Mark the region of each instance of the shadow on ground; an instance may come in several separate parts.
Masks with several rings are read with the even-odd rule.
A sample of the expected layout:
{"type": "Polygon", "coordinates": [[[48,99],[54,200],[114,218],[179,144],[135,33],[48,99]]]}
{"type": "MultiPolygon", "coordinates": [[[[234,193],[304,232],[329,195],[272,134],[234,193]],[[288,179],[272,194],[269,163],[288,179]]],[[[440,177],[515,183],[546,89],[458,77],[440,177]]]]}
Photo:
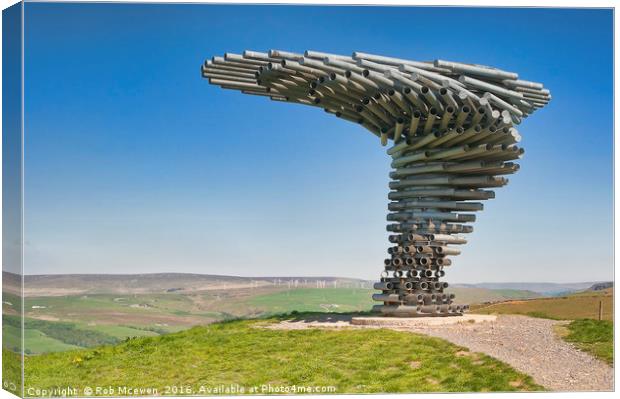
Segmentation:
{"type": "Polygon", "coordinates": [[[281,321],[300,322],[309,323],[316,322],[327,323],[350,322],[353,317],[380,315],[369,311],[361,312],[334,313],[312,312],[294,312],[274,316],[281,321]]]}

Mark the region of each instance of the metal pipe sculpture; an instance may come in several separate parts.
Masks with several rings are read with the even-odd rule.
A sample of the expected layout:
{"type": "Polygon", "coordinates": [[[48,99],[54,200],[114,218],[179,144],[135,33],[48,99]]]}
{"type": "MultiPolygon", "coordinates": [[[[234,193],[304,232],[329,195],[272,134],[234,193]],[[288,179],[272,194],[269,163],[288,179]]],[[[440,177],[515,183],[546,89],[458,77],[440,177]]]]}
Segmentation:
{"type": "Polygon", "coordinates": [[[202,74],[211,84],[248,94],[268,97],[273,100],[302,104],[319,108],[342,119],[361,125],[377,137],[384,147],[391,139],[393,146],[386,151],[392,158],[392,165],[387,221],[391,244],[380,280],[373,287],[380,292],[372,297],[381,304],[373,309],[389,316],[460,316],[469,306],[453,305],[454,295],[445,293],[448,283],[438,281],[445,275],[444,268],[452,264],[448,257],[461,254],[455,246],[468,242],[458,233],[471,233],[474,227],[465,223],[475,222],[475,212],[484,209],[480,201],[495,198],[493,189],[509,183],[504,176],[519,171],[519,165],[512,162],[523,157],[524,150],[516,145],[522,139],[515,126],[534,111],[546,105],[551,99],[550,93],[542,84],[518,79],[518,74],[484,66],[439,60],[421,62],[356,52],[351,57],[314,51],[301,54],[270,49],[269,53],[246,51],[241,55],[226,53],[224,57],[214,57],[202,66],[202,74]]]}

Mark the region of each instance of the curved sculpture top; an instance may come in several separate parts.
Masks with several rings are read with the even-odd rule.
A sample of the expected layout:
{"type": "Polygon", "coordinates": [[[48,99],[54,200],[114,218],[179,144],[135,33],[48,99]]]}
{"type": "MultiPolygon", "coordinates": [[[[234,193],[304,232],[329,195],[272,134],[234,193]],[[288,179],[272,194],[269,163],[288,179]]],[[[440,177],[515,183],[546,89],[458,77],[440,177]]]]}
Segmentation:
{"type": "MultiPolygon", "coordinates": [[[[304,104],[319,107],[339,117],[362,125],[381,138],[383,146],[390,139],[398,142],[403,135],[413,136],[459,127],[467,128],[471,123],[491,122],[511,126],[520,122],[535,110],[547,104],[551,98],[548,90],[544,89],[542,84],[518,79],[518,74],[484,66],[437,60],[430,62],[414,61],[356,52],[351,57],[312,51],[299,54],[271,49],[268,53],[246,51],[241,55],[226,53],[224,57],[214,57],[202,66],[203,77],[209,78],[209,82],[227,89],[235,89],[247,94],[266,96],[273,100],[304,104]]],[[[517,139],[517,131],[511,131],[517,139]]]]}
{"type": "Polygon", "coordinates": [[[356,52],[351,57],[310,51],[300,54],[276,50],[266,53],[246,51],[241,55],[227,54],[223,57],[214,57],[202,66],[202,73],[212,84],[254,95],[266,96],[274,100],[317,106],[340,118],[360,124],[378,137],[384,146],[391,140],[395,143],[387,152],[393,159],[387,220],[396,223],[388,224],[387,230],[396,233],[388,238],[395,246],[389,248],[384,271],[375,288],[383,292],[372,297],[383,304],[375,309],[390,316],[459,315],[467,308],[452,304],[453,295],[444,293],[447,283],[438,281],[444,274],[443,267],[452,265],[448,255],[458,255],[461,251],[451,246],[467,243],[455,233],[471,233],[473,227],[464,223],[476,221],[474,212],[483,210],[483,204],[476,201],[494,198],[494,191],[483,189],[504,186],[508,181],[503,175],[515,173],[520,166],[509,161],[521,158],[524,150],[516,145],[522,139],[514,126],[551,100],[550,92],[539,83],[521,80],[517,74],[485,66],[445,61],[420,62],[356,52]]]}

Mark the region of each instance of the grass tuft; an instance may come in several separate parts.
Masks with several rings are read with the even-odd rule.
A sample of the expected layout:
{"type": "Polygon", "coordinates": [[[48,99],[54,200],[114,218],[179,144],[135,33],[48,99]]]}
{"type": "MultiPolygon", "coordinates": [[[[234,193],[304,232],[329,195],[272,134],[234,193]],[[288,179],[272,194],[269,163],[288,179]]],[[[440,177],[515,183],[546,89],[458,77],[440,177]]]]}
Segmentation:
{"type": "Polygon", "coordinates": [[[587,319],[575,320],[566,326],[568,333],[561,338],[572,343],[580,349],[590,353],[606,362],[610,365],[613,365],[613,322],[605,320],[601,321],[587,319]]]}

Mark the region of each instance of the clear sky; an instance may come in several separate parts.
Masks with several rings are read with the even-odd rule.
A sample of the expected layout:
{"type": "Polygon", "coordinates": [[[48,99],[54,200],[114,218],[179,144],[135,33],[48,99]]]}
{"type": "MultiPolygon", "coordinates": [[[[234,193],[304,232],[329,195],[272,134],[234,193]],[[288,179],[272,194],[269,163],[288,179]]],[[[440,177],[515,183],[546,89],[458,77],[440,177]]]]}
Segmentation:
{"type": "Polygon", "coordinates": [[[553,101],[519,126],[526,152],[520,172],[510,177],[510,185],[497,190],[496,199],[486,202],[462,255],[456,258],[446,277],[450,282],[517,281],[587,281],[613,278],[612,217],[612,75],[612,10],[352,7],[70,4],[25,4],[26,264],[25,273],[118,273],[185,272],[256,276],[279,275],[334,275],[367,278],[379,277],[388,244],[386,228],[389,158],[372,133],[313,108],[275,102],[211,86],[200,75],[200,64],[209,57],[233,51],[278,49],[301,52],[307,49],[346,54],[361,51],[419,60],[442,59],[491,65],[519,73],[523,79],[543,82],[552,92],[553,101]]]}

